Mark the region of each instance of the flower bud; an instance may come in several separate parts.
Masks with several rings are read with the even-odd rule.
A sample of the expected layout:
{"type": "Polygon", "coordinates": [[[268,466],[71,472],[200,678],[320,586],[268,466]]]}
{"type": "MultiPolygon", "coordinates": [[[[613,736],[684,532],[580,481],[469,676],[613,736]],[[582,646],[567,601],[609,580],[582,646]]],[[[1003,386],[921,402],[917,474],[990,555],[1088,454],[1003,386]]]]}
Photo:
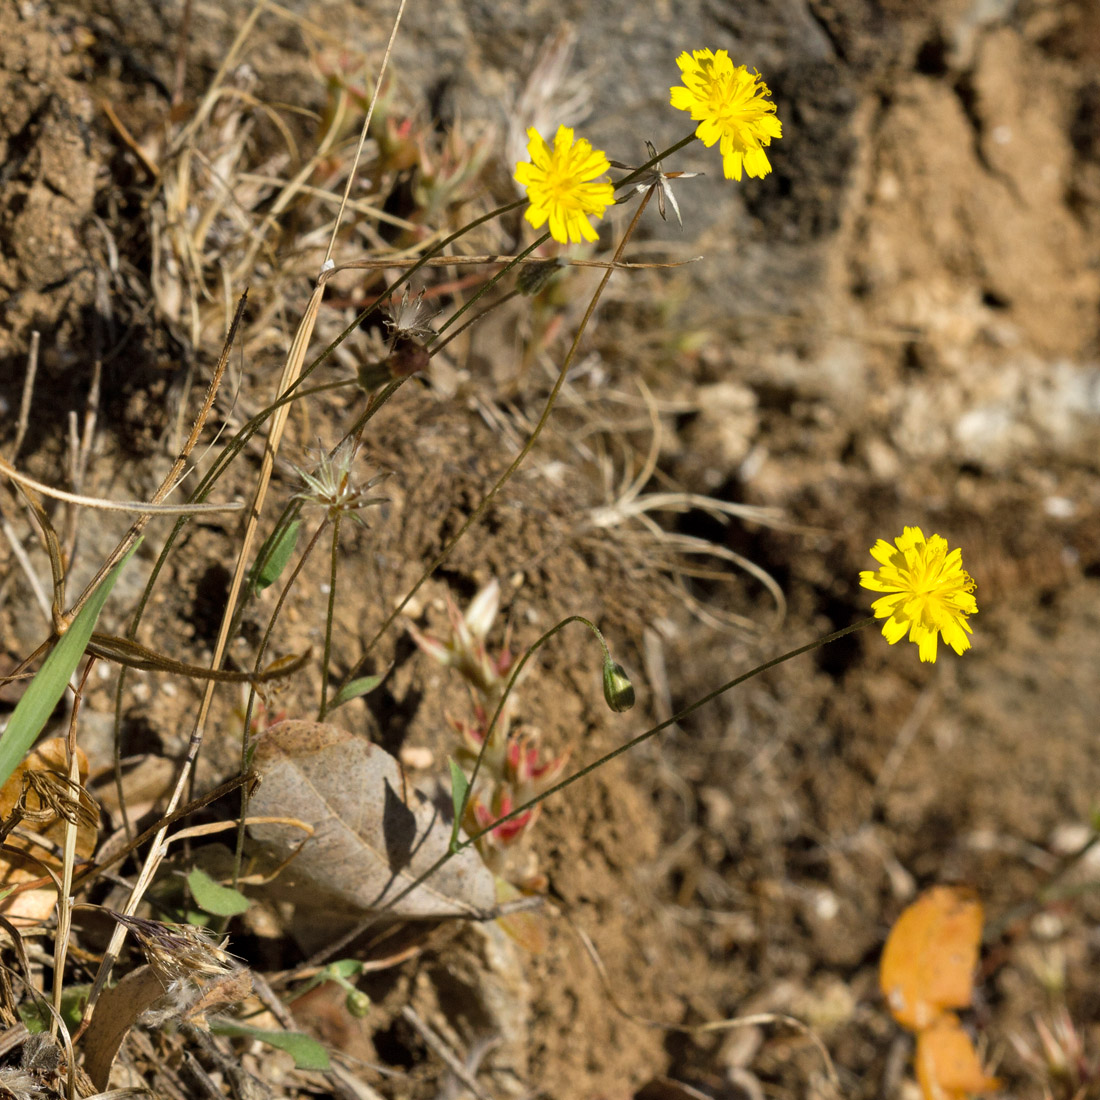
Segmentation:
{"type": "Polygon", "coordinates": [[[603,670],[603,687],[605,699],[610,709],[616,712],[624,712],[632,708],[635,703],[635,690],[623,667],[609,658],[605,659],[603,670]]]}
{"type": "Polygon", "coordinates": [[[389,369],[388,358],[384,360],[373,360],[359,366],[357,373],[357,383],[359,387],[369,394],[385,385],[393,379],[389,369]]]}
{"type": "Polygon", "coordinates": [[[398,336],[387,362],[392,378],[396,380],[405,378],[428,369],[429,354],[427,349],[418,339],[398,336]]]}
{"type": "Polygon", "coordinates": [[[561,270],[562,265],[556,259],[552,259],[523,265],[517,277],[516,282],[517,289],[524,295],[533,296],[542,290],[556,273],[561,270]]]}
{"type": "Polygon", "coordinates": [[[393,342],[393,346],[389,353],[383,360],[366,363],[359,367],[357,381],[360,388],[369,393],[392,381],[400,380],[425,370],[429,362],[429,351],[419,340],[399,335],[393,342]]]}
{"type": "Polygon", "coordinates": [[[355,989],[347,994],[345,1001],[345,1007],[349,1014],[358,1019],[365,1018],[369,1013],[372,1005],[371,998],[365,992],[355,989]]]}

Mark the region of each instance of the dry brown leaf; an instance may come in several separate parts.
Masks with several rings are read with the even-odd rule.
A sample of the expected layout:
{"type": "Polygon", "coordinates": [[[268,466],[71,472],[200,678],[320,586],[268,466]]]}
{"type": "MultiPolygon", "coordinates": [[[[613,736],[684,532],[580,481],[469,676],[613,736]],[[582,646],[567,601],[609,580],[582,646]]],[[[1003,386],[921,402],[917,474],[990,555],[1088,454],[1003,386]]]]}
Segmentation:
{"type": "Polygon", "coordinates": [[[165,985],[151,966],[144,965],[124,976],[116,986],[105,991],[98,1002],[83,1040],[84,1068],[98,1090],[108,1089],[111,1068],[122,1043],[139,1017],[165,994],[165,985]]]}
{"type": "MultiPolygon", "coordinates": [[[[0,820],[6,820],[15,809],[24,791],[24,777],[31,772],[49,776],[44,788],[51,790],[54,799],[75,804],[75,799],[67,784],[68,769],[65,738],[56,738],[40,743],[13,772],[0,791],[0,820]]],[[[0,857],[0,887],[9,887],[43,878],[49,870],[60,871],[61,861],[48,847],[16,832],[6,838],[0,857]]],[[[14,894],[0,903],[0,910],[20,922],[43,920],[52,912],[56,899],[56,890],[51,886],[14,894]]],[[[47,799],[34,788],[27,791],[25,806],[30,813],[45,815],[41,821],[24,818],[21,827],[44,838],[61,850],[64,844],[67,822],[55,812],[51,812],[47,799]]],[[[77,828],[76,859],[82,861],[90,858],[94,851],[98,835],[97,810],[89,795],[82,788],[79,795],[82,818],[77,828]]],[[[76,754],[81,785],[87,781],[88,765],[85,754],[77,747],[76,754]]]]}
{"type": "MultiPolygon", "coordinates": [[[[291,719],[272,726],[258,738],[252,765],[261,781],[250,802],[250,816],[284,815],[299,818],[316,829],[282,875],[281,884],[298,886],[301,899],[313,908],[328,906],[365,913],[383,910],[403,918],[478,917],[491,913],[495,904],[494,878],[473,848],[462,850],[428,880],[395,900],[448,849],[451,827],[440,807],[422,793],[407,786],[396,759],[379,747],[334,725],[291,719]]],[[[302,845],[302,831],[282,824],[251,825],[249,834],[274,854],[284,859],[302,845]]]]}

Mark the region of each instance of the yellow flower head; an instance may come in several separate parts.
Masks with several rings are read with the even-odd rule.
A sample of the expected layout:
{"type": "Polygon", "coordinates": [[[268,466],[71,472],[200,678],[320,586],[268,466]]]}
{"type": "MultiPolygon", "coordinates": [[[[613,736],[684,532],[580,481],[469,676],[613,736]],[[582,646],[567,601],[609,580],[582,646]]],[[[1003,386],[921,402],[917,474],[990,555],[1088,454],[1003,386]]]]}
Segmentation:
{"type": "Polygon", "coordinates": [[[692,119],[699,122],[695,135],[709,148],[719,141],[725,178],[741,181],[743,169],[751,177],[761,178],[771,172],[771,166],[763,147],[782,136],[781,122],[775,117],[776,106],[766,98],[771,94],[758,73],[750,73],[744,65],[735,67],[726,51],[704,49],[682,54],[676,59],[682,73],[683,85],[670,88],[672,106],[690,113],[692,119]]]}
{"type": "Polygon", "coordinates": [[[599,236],[588,219],[592,216],[602,218],[605,208],[614,202],[613,186],[607,181],[593,182],[610,170],[610,164],[605,154],[583,139],[575,141],[572,128],[559,125],[552,150],[534,128],[527,129],[530,162],[517,163],[514,178],[526,189],[530,205],[525,216],[534,228],[540,228],[548,219],[551,236],[560,243],[594,241],[599,236]]]}
{"type": "Polygon", "coordinates": [[[947,541],[935,533],[927,541],[920,528],[905,527],[902,535],[894,540],[894,546],[881,538],[869,553],[881,564],[878,570],[860,572],[860,584],[871,591],[888,593],[873,603],[874,617],[885,619],[883,634],[892,645],[907,635],[918,646],[921,662],[936,661],[938,634],[960,655],[970,647],[968,617],[978,611],[974,596],[975,582],[962,568],[961,548],[948,553],[947,541]]]}

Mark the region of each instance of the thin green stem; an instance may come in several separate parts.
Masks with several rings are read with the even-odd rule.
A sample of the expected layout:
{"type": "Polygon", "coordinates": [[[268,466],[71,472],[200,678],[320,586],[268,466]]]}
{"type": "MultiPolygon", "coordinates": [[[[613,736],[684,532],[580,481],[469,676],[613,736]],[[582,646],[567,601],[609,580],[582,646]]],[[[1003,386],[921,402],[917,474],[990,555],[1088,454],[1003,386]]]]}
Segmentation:
{"type": "MultiPolygon", "coordinates": [[[[474,324],[483,319],[488,313],[516,297],[521,293],[518,289],[513,289],[475,314],[468,318],[464,323],[441,340],[433,340],[430,346],[429,355],[433,356],[440,351],[474,324]]],[[[454,318],[448,320],[449,324],[454,318]]]]}
{"type": "Polygon", "coordinates": [[[514,667],[485,731],[484,739],[475,762],[458,812],[452,825],[451,848],[456,851],[461,847],[458,840],[458,835],[472,796],[474,787],[493,734],[513,689],[530,658],[551,638],[571,623],[579,622],[586,626],[597,638],[603,648],[605,660],[611,660],[611,655],[603,635],[591,621],[581,615],[574,615],[563,620],[547,631],[526,650],[514,667]]]}
{"type": "MultiPolygon", "coordinates": [[[[329,521],[327,514],[313,533],[285,583],[270,617],[264,634],[259,645],[254,663],[254,669],[257,673],[261,670],[264,657],[283,607],[293,587],[319,541],[329,521]]],[[[241,788],[241,809],[237,832],[237,840],[234,858],[232,886],[237,887],[243,851],[250,787],[246,782],[241,788]]],[[[256,697],[255,687],[249,691],[242,723],[240,767],[242,777],[247,773],[249,765],[249,733],[256,697]]]]}
{"type": "Polygon", "coordinates": [[[550,238],[550,233],[546,232],[525,249],[513,258],[483,284],[478,289],[472,296],[441,325],[437,335],[441,335],[482,297],[490,290],[511,270],[518,266],[526,258],[550,238]]]}
{"type": "Polygon", "coordinates": [[[581,343],[582,338],[616,264],[620,261],[626,245],[636,228],[652,194],[651,190],[646,192],[624,234],[613,257],[590,301],[538,421],[519,453],[478,505],[467,517],[459,529],[381,625],[366,646],[362,655],[341,684],[341,689],[358,675],[374,647],[425,582],[448,557],[469,528],[483,516],[501,490],[509,481],[534,447],[549,419],[581,343]]]}
{"type": "Polygon", "coordinates": [[[875,618],[871,616],[763,663],[716,688],[668,719],[638,735],[492,822],[445,853],[411,884],[389,901],[387,907],[394,905],[434,874],[453,857],[504,823],[518,817],[555,794],[573,785],[593,772],[669,727],[678,723],[716,698],[748,680],[792,659],[837,640],[875,622],[875,618]]]}
{"type": "Polygon", "coordinates": [[[521,199],[497,208],[473,220],[451,234],[429,250],[382,291],[337,335],[301,373],[297,382],[288,390],[289,394],[334,352],[337,347],[369,316],[398,289],[411,279],[413,275],[432,259],[442,254],[443,250],[471,230],[526,203],[527,199],[521,199]]]}
{"type": "Polygon", "coordinates": [[[322,666],[321,694],[318,721],[324,721],[327,711],[330,662],[339,559],[339,532],[342,514],[338,511],[334,518],[331,545],[331,557],[329,587],[322,666]]]}
{"type": "Polygon", "coordinates": [[[757,666],[706,694],[670,718],[631,739],[503,816],[460,844],[459,850],[469,846],[501,824],[519,816],[554,794],[560,792],[609,762],[683,719],[724,693],[746,681],[776,666],[845,636],[872,623],[876,620],[871,616],[757,666]]]}

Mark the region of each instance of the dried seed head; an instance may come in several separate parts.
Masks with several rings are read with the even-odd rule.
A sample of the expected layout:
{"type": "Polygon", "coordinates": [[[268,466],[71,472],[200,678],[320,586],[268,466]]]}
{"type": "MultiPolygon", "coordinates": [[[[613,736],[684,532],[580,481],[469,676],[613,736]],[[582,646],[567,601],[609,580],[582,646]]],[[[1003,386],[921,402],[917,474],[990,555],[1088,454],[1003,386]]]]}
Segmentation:
{"type": "Polygon", "coordinates": [[[425,345],[418,340],[410,337],[398,336],[394,341],[393,349],[382,365],[386,369],[389,380],[402,379],[425,370],[429,362],[429,353],[425,345]]]}
{"type": "Polygon", "coordinates": [[[368,495],[371,488],[387,475],[378,475],[363,483],[357,483],[352,476],[352,470],[358,447],[350,438],[342,442],[331,455],[321,447],[318,465],[311,474],[295,466],[307,488],[295,495],[296,499],[325,508],[332,519],[338,513],[350,514],[365,527],[367,522],[357,513],[367,506],[384,502],[388,498],[368,495]]]}
{"type": "Polygon", "coordinates": [[[32,824],[39,825],[61,819],[79,827],[94,828],[98,823],[98,807],[87,791],[67,777],[54,770],[26,770],[23,775],[23,790],[20,803],[24,819],[32,824]]]}
{"type": "Polygon", "coordinates": [[[149,964],[167,986],[188,979],[195,980],[219,977],[235,969],[238,964],[224,948],[228,938],[219,938],[205,929],[196,926],[165,923],[125,915],[109,910],[109,915],[129,929],[149,964]]]}
{"type": "MultiPolygon", "coordinates": [[[[644,172],[637,182],[632,185],[631,191],[641,193],[651,189],[656,191],[658,208],[662,220],[666,220],[666,201],[672,208],[678,223],[682,229],[681,213],[670,180],[693,178],[701,173],[679,171],[667,173],[663,171],[662,164],[659,160],[654,166],[644,172]]],[[[657,154],[652,143],[647,140],[646,145],[650,160],[657,154]]],[[[612,161],[614,167],[627,170],[631,166],[612,161]]]]}
{"type": "Polygon", "coordinates": [[[403,338],[417,341],[433,339],[436,333],[429,323],[438,311],[433,311],[423,304],[425,289],[421,289],[415,300],[410,303],[408,285],[404,290],[399,304],[395,306],[391,305],[387,310],[386,327],[395,342],[403,338]]]}

